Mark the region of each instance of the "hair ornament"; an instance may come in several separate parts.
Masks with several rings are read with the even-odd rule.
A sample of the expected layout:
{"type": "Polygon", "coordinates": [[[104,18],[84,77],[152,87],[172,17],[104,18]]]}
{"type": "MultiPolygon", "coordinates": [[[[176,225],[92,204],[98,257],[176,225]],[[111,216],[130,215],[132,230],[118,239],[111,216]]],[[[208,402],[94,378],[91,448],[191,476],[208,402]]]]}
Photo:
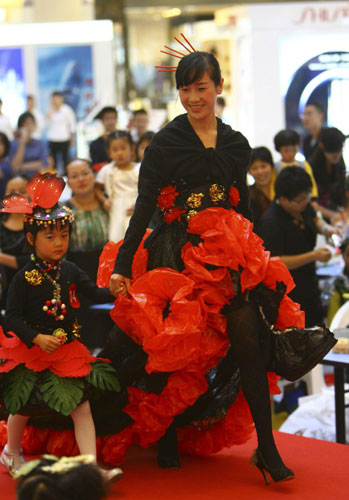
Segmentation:
{"type": "Polygon", "coordinates": [[[13,192],[2,200],[3,208],[0,209],[0,212],[15,213],[21,213],[26,214],[25,221],[31,223],[43,224],[46,228],[48,224],[55,223],[56,219],[61,219],[63,225],[67,222],[72,222],[74,218],[72,210],[65,206],[61,206],[58,201],[65,186],[65,181],[55,174],[48,173],[42,174],[38,173],[33,175],[26,187],[26,190],[30,197],[30,200],[26,197],[13,192]]]}
{"type": "Polygon", "coordinates": [[[32,472],[35,468],[39,467],[39,470],[45,472],[53,474],[64,474],[68,471],[82,464],[91,464],[95,463],[95,457],[91,454],[86,455],[80,455],[73,457],[63,457],[59,458],[55,456],[51,455],[43,455],[41,459],[36,459],[29,462],[21,467],[14,477],[17,479],[20,477],[26,476],[32,472]],[[48,465],[40,466],[44,461],[51,461],[54,463],[48,465]]]}
{"type": "MultiPolygon", "coordinates": [[[[188,53],[192,53],[197,51],[196,50],[190,42],[185,36],[182,32],[180,34],[187,45],[186,45],[180,40],[176,37],[174,37],[174,40],[178,42],[188,53]]],[[[181,59],[185,56],[188,55],[184,53],[174,49],[166,45],[163,47],[168,50],[167,51],[161,50],[159,51],[167,55],[181,59]]],[[[178,66],[170,66],[159,65],[155,66],[158,70],[158,72],[171,72],[176,71],[177,67],[178,66]]]]}

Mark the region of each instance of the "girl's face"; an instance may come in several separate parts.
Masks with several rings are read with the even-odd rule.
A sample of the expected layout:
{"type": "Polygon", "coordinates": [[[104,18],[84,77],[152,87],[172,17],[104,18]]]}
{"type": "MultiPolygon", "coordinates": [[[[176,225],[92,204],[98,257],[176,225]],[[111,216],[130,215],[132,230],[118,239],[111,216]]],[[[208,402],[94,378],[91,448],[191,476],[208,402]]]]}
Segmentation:
{"type": "Polygon", "coordinates": [[[27,194],[26,188],[28,181],[19,176],[13,178],[8,181],[6,185],[5,194],[6,196],[12,193],[17,193],[23,196],[29,197],[28,192],[27,194]]]}
{"type": "Polygon", "coordinates": [[[217,87],[207,71],[198,80],[189,85],[180,87],[179,92],[180,99],[183,106],[187,112],[189,118],[195,121],[204,119],[215,115],[215,107],[217,95],[222,93],[223,85],[223,78],[217,87]]]}
{"type": "Polygon", "coordinates": [[[108,151],[108,156],[114,161],[116,165],[121,167],[126,166],[131,162],[132,152],[131,146],[127,140],[127,139],[122,138],[112,140],[109,146],[108,151]]]}
{"type": "Polygon", "coordinates": [[[144,140],[140,142],[137,149],[138,159],[141,162],[143,160],[144,156],[144,152],[147,146],[149,145],[150,141],[148,140],[144,140]]]}
{"type": "Polygon", "coordinates": [[[74,160],[67,165],[67,176],[68,184],[74,194],[78,195],[82,195],[90,193],[94,189],[95,179],[95,175],[88,164],[86,162],[79,160],[74,160]]]}
{"type": "Polygon", "coordinates": [[[58,223],[39,231],[36,235],[35,240],[33,234],[28,232],[26,236],[28,241],[35,249],[36,254],[41,260],[52,261],[58,261],[64,256],[68,249],[69,241],[69,226],[67,225],[63,226],[58,223]]]}
{"type": "Polygon", "coordinates": [[[280,153],[282,157],[282,160],[287,163],[290,163],[295,160],[295,157],[298,151],[298,146],[296,145],[289,145],[285,146],[282,146],[278,149],[280,149],[280,153]]]}
{"type": "Polygon", "coordinates": [[[273,175],[274,169],[270,163],[260,160],[256,160],[249,166],[249,172],[255,180],[256,187],[263,187],[267,186],[271,183],[273,175]]]}

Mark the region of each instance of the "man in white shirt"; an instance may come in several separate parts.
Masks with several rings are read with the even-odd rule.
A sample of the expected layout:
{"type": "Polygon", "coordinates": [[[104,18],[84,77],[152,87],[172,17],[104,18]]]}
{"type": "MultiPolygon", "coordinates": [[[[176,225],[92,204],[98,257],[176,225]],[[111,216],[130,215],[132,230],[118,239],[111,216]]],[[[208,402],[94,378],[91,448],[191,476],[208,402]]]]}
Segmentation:
{"type": "Polygon", "coordinates": [[[60,92],[56,91],[51,94],[51,106],[46,116],[47,126],[48,124],[47,137],[49,144],[50,153],[53,159],[56,170],[58,166],[57,162],[58,156],[62,155],[63,165],[63,172],[59,173],[65,173],[65,168],[69,160],[69,149],[74,140],[76,128],[76,121],[74,112],[71,107],[64,103],[63,95],[60,92]]]}
{"type": "Polygon", "coordinates": [[[7,116],[2,113],[2,101],[0,98],[0,132],[3,132],[7,137],[10,141],[13,140],[13,130],[11,125],[10,120],[7,116]]]}

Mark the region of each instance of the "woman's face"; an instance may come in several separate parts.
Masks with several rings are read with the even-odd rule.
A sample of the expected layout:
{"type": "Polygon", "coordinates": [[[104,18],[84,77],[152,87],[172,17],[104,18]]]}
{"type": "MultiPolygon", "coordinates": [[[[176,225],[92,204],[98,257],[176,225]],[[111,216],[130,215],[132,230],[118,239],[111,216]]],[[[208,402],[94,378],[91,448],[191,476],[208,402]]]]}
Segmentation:
{"type": "Polygon", "coordinates": [[[215,107],[217,95],[222,93],[223,83],[223,78],[218,86],[215,85],[208,72],[205,72],[198,80],[189,85],[180,87],[179,92],[180,99],[183,106],[187,112],[189,117],[190,118],[196,121],[205,119],[209,116],[215,115],[215,107]]]}
{"type": "Polygon", "coordinates": [[[26,190],[26,187],[28,183],[28,180],[24,179],[23,178],[18,176],[13,178],[8,181],[6,185],[5,194],[6,196],[12,193],[17,193],[23,196],[29,197],[27,196],[29,196],[26,190]]]}
{"type": "Polygon", "coordinates": [[[74,194],[81,195],[89,194],[94,189],[95,179],[95,175],[88,164],[84,161],[80,160],[74,160],[67,165],[67,176],[68,184],[74,194]]]}
{"type": "Polygon", "coordinates": [[[255,183],[256,187],[264,187],[270,185],[273,175],[274,169],[270,163],[260,160],[256,160],[249,166],[249,172],[253,177],[255,179],[255,183]]]}
{"type": "Polygon", "coordinates": [[[30,138],[34,132],[36,128],[36,124],[34,120],[28,117],[24,122],[21,128],[25,128],[29,136],[30,138]]]}

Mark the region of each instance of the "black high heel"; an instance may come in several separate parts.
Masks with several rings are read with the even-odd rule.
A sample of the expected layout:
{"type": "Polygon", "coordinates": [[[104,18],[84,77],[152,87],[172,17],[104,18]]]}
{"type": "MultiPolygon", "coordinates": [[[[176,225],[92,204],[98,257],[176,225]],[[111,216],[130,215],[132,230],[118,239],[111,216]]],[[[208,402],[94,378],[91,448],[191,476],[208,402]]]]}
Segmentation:
{"type": "Polygon", "coordinates": [[[269,481],[268,477],[266,473],[267,472],[269,473],[274,482],[279,482],[289,480],[294,478],[295,476],[294,472],[290,469],[284,466],[274,468],[270,468],[266,463],[258,447],[254,452],[250,460],[250,463],[258,468],[262,474],[264,478],[266,485],[269,485],[269,481]]]}
{"type": "Polygon", "coordinates": [[[157,458],[158,466],[162,468],[171,469],[178,469],[180,466],[178,454],[177,443],[177,434],[175,426],[170,426],[162,437],[158,442],[157,458]]]}

